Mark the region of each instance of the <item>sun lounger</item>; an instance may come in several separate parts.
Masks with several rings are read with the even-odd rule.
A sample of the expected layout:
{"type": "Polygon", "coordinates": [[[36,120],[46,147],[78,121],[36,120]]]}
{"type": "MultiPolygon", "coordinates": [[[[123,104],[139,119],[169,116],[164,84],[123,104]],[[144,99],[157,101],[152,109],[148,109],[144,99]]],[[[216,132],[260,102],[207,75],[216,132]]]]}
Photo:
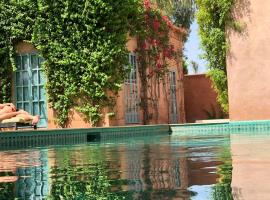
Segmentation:
{"type": "Polygon", "coordinates": [[[26,121],[22,118],[18,117],[13,117],[13,118],[2,120],[0,123],[0,128],[10,128],[14,127],[15,129],[16,130],[24,128],[32,128],[37,129],[37,126],[32,124],[32,121],[26,121]]]}

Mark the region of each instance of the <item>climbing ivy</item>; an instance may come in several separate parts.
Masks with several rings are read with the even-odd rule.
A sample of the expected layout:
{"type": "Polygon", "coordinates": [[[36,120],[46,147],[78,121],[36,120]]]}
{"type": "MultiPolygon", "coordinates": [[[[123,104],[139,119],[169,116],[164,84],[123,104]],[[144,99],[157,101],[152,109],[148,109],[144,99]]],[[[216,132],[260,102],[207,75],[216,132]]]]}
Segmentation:
{"type": "Polygon", "coordinates": [[[14,59],[14,46],[20,41],[27,40],[32,42],[45,60],[43,67],[47,78],[47,83],[46,87],[49,101],[51,106],[56,112],[59,126],[65,127],[68,120],[68,114],[71,108],[75,108],[84,114],[87,119],[95,123],[101,118],[101,112],[103,107],[113,105],[113,96],[119,90],[126,72],[127,59],[127,52],[126,45],[128,32],[132,33],[137,22],[136,21],[142,10],[142,5],[139,0],[85,0],[81,1],[65,0],[2,0],[0,4],[0,58],[7,58],[0,61],[1,68],[0,72],[1,84],[6,87],[1,87],[0,101],[9,101],[11,88],[10,70],[14,59]]]}
{"type": "Polygon", "coordinates": [[[34,24],[35,15],[36,11],[35,9],[34,1],[30,1],[22,0],[24,1],[6,0],[2,0],[0,3],[0,81],[0,102],[11,102],[11,82],[12,68],[15,69],[14,60],[14,50],[13,48],[16,43],[22,39],[27,40],[31,39],[32,28],[34,24]],[[16,13],[16,16],[13,15],[16,13]]]}
{"type": "MultiPolygon", "coordinates": [[[[0,103],[2,103],[5,101],[10,101],[10,97],[12,95],[9,93],[11,90],[10,82],[10,78],[9,78],[5,76],[9,74],[8,70],[10,65],[7,60],[8,56],[8,40],[7,36],[5,33],[5,21],[7,20],[0,20],[0,60],[1,64],[0,71],[0,103]]],[[[7,17],[4,14],[5,6],[4,2],[1,1],[0,4],[0,18],[2,19],[7,17]]]]}
{"type": "Polygon", "coordinates": [[[0,59],[4,65],[3,67],[0,67],[0,103],[6,102],[10,102],[11,100],[11,77],[12,71],[10,65],[9,60],[7,60],[8,56],[8,50],[4,47],[0,48],[0,59]]]}
{"type": "Polygon", "coordinates": [[[41,52],[46,61],[44,65],[48,79],[47,90],[49,94],[49,100],[52,104],[53,108],[57,111],[59,123],[63,125],[66,121],[70,108],[75,107],[93,122],[97,122],[101,116],[100,112],[103,107],[111,104],[114,95],[120,88],[126,73],[123,66],[127,64],[127,54],[126,45],[128,32],[132,23],[131,19],[138,14],[138,6],[135,0],[116,1],[112,0],[87,0],[83,3],[70,0],[63,1],[61,0],[52,2],[49,0],[39,2],[39,10],[33,36],[33,42],[41,52]],[[109,92],[112,94],[110,97],[109,92]]]}
{"type": "Polygon", "coordinates": [[[213,83],[214,88],[218,94],[218,101],[221,105],[224,111],[227,113],[229,108],[228,101],[227,75],[226,68],[226,55],[228,48],[228,44],[226,40],[226,29],[232,27],[231,25],[235,24],[231,13],[235,0],[196,0],[196,4],[198,9],[197,15],[196,15],[199,26],[199,32],[201,40],[201,45],[205,53],[202,57],[208,61],[210,70],[208,74],[213,83]]]}

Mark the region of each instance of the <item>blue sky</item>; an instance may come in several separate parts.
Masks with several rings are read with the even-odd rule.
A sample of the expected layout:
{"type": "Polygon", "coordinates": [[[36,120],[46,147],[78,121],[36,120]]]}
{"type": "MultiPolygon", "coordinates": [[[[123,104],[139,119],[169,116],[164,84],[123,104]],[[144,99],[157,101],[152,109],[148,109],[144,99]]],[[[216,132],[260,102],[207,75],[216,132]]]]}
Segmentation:
{"type": "MultiPolygon", "coordinates": [[[[187,41],[185,44],[185,49],[184,53],[187,57],[189,62],[192,60],[199,64],[199,68],[198,73],[202,73],[206,72],[207,66],[206,68],[207,64],[206,61],[201,59],[199,56],[202,54],[202,50],[200,48],[200,43],[198,31],[198,25],[196,21],[196,20],[192,23],[191,28],[191,32],[187,41]]],[[[188,69],[189,73],[190,74],[194,74],[194,72],[190,65],[188,69]]]]}
{"type": "Polygon", "coordinates": [[[207,200],[212,199],[213,187],[213,185],[194,185],[188,188],[191,192],[192,191],[196,193],[196,195],[191,197],[190,200],[207,200]]]}

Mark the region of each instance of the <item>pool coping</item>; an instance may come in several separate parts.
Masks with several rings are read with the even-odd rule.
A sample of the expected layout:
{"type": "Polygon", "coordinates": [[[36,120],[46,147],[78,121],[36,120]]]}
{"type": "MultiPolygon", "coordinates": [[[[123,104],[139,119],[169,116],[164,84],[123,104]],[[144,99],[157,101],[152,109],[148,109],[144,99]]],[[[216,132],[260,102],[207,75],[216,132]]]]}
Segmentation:
{"type": "Polygon", "coordinates": [[[258,120],[256,121],[240,121],[213,123],[200,123],[178,124],[141,125],[129,126],[107,127],[81,128],[50,129],[27,130],[9,131],[0,132],[0,149],[28,148],[33,147],[38,147],[52,145],[65,145],[80,144],[90,142],[116,140],[114,139],[138,137],[164,135],[190,135],[194,134],[198,135],[219,134],[229,134],[250,133],[255,135],[262,133],[270,133],[270,120],[258,120]]]}
{"type": "Polygon", "coordinates": [[[49,129],[42,129],[32,130],[32,129],[8,131],[0,131],[0,136],[7,134],[11,135],[24,134],[35,134],[33,135],[44,133],[48,133],[57,132],[61,134],[62,133],[66,133],[73,132],[71,133],[85,132],[89,133],[106,132],[112,131],[114,132],[115,130],[119,131],[119,130],[123,131],[138,130],[147,129],[145,130],[156,128],[164,128],[169,130],[169,124],[160,124],[156,125],[145,125],[125,126],[120,126],[106,127],[102,127],[82,128],[69,128],[49,129]]]}
{"type": "Polygon", "coordinates": [[[129,126],[113,127],[97,127],[93,128],[57,129],[46,129],[30,130],[10,131],[0,132],[0,149],[7,149],[22,148],[37,147],[53,145],[66,145],[81,144],[89,142],[106,141],[118,139],[122,138],[141,137],[149,136],[166,135],[170,134],[170,128],[168,124],[164,124],[162,125],[129,126]]]}
{"type": "Polygon", "coordinates": [[[207,134],[231,134],[248,133],[257,134],[266,133],[270,132],[270,120],[253,120],[251,121],[235,121],[216,123],[205,123],[183,124],[179,125],[175,124],[171,124],[170,127],[173,134],[202,134],[200,135],[207,134]]]}

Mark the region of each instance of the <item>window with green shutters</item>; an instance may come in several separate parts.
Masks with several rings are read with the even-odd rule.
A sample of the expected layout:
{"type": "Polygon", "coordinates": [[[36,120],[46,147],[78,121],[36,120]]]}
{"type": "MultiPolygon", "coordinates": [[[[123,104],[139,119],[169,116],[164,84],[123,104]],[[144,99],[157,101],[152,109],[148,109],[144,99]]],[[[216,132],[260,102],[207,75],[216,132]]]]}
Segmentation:
{"type": "Polygon", "coordinates": [[[38,124],[39,127],[47,127],[47,117],[46,98],[46,94],[44,86],[45,82],[45,77],[41,68],[41,64],[43,59],[36,54],[24,54],[18,55],[16,61],[17,69],[15,73],[15,82],[14,86],[15,96],[16,105],[17,109],[22,109],[28,112],[33,115],[40,115],[41,118],[38,124]]]}

